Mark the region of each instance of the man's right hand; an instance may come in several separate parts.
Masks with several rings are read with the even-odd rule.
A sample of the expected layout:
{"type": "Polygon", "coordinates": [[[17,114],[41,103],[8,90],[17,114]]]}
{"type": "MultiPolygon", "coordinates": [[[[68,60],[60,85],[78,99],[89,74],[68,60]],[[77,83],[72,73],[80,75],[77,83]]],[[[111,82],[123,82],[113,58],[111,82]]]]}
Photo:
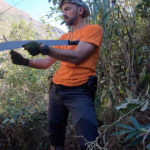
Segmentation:
{"type": "Polygon", "coordinates": [[[18,53],[13,50],[11,50],[10,53],[12,61],[13,64],[20,65],[28,66],[29,64],[29,59],[25,59],[22,55],[18,53]]]}

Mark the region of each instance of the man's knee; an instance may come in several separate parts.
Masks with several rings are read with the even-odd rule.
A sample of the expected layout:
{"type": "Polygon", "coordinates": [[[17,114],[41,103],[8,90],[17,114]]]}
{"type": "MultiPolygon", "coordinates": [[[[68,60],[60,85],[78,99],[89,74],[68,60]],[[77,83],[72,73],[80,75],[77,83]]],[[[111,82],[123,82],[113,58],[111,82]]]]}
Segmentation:
{"type": "Polygon", "coordinates": [[[95,124],[88,119],[82,117],[82,118],[79,119],[75,126],[75,128],[78,138],[78,140],[80,147],[81,150],[86,150],[87,147],[86,142],[93,142],[97,139],[95,138],[98,137],[98,129],[97,124],[95,124]]]}
{"type": "Polygon", "coordinates": [[[95,124],[88,119],[82,117],[82,118],[79,119],[75,126],[75,129],[78,136],[84,136],[84,137],[87,141],[91,141],[95,140],[98,135],[98,128],[97,124],[95,124]]]}

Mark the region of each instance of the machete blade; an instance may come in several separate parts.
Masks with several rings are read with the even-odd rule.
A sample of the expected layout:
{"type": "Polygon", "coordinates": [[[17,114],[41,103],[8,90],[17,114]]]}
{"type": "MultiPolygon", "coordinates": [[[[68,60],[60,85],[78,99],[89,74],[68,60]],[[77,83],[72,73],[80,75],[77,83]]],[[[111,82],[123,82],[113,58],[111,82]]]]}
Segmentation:
{"type": "MultiPolygon", "coordinates": [[[[1,51],[7,50],[14,49],[22,48],[22,45],[28,43],[32,41],[10,41],[6,42],[0,43],[0,51],[1,51]]],[[[63,45],[61,46],[65,45],[69,45],[69,40],[35,40],[33,41],[37,41],[37,42],[45,44],[51,46],[56,46],[63,45]]]]}

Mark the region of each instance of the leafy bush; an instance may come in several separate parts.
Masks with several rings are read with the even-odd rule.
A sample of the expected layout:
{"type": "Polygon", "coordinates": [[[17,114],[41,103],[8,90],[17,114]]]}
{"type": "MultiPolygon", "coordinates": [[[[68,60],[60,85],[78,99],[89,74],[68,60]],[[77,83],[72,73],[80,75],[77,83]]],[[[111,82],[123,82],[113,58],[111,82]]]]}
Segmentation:
{"type": "MultiPolygon", "coordinates": [[[[112,136],[115,135],[117,136],[119,141],[121,140],[119,139],[118,135],[123,134],[129,133],[126,137],[124,141],[125,142],[130,139],[133,140],[130,143],[125,146],[125,148],[130,146],[134,146],[140,144],[138,143],[143,143],[144,147],[145,147],[145,140],[150,138],[150,123],[144,126],[145,125],[140,125],[137,120],[133,117],[131,115],[131,121],[134,127],[128,126],[129,125],[120,124],[116,124],[116,129],[116,133],[111,134],[112,136]],[[121,127],[127,130],[123,130],[119,132],[117,132],[118,128],[117,130],[118,127],[121,127]]],[[[150,147],[150,142],[146,147],[148,150],[150,147]]]]}

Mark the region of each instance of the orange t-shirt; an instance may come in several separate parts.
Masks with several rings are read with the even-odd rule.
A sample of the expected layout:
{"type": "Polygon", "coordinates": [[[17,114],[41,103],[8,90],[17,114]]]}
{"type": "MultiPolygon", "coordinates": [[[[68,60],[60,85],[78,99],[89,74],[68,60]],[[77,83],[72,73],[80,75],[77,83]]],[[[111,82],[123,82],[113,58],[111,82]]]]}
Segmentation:
{"type": "MultiPolygon", "coordinates": [[[[102,32],[102,28],[98,25],[90,25],[86,24],[84,27],[74,32],[73,33],[73,37],[71,37],[71,41],[77,40],[86,42],[91,43],[97,45],[97,47],[93,53],[91,55],[78,65],[75,65],[71,63],[60,61],[60,67],[56,72],[53,77],[53,81],[55,84],[59,84],[67,86],[78,86],[83,84],[87,82],[89,77],[96,74],[95,68],[96,68],[97,61],[99,56],[100,47],[102,42],[103,33],[102,32]]],[[[70,46],[72,45],[67,45],[69,46],[55,46],[55,48],[61,49],[76,50],[77,45],[70,46]]],[[[70,36],[71,32],[68,33],[61,36],[60,40],[68,40],[70,36]]],[[[83,49],[84,51],[84,46],[83,49]]]]}

